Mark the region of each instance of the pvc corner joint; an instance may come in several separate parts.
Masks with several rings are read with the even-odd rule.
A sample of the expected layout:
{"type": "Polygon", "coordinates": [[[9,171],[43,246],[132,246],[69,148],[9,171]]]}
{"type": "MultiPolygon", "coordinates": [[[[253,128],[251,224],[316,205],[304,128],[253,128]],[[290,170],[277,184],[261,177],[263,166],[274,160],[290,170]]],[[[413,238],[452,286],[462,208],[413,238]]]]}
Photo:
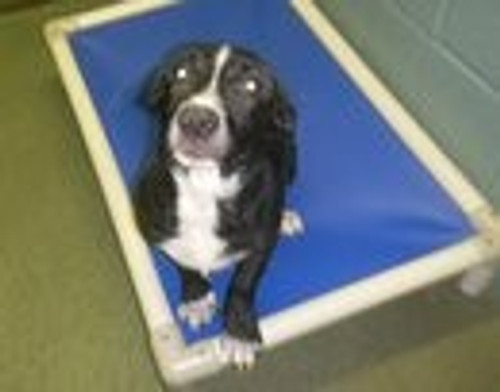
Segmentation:
{"type": "Polygon", "coordinates": [[[483,238],[485,245],[492,258],[500,257],[500,215],[496,214],[492,208],[485,208],[473,214],[472,218],[476,228],[483,238]]]}

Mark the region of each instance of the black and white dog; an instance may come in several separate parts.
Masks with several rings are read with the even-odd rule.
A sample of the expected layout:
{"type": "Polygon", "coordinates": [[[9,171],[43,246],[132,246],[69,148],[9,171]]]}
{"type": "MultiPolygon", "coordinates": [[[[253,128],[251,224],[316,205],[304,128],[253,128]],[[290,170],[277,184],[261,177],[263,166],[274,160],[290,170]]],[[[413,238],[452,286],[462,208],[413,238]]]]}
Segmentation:
{"type": "Polygon", "coordinates": [[[138,224],[147,240],[165,252],[176,263],[182,282],[182,304],[178,310],[180,318],[195,329],[209,322],[216,311],[216,299],[209,282],[209,273],[236,264],[223,310],[226,335],[220,342],[218,352],[224,360],[243,367],[252,365],[261,339],[254,304],[257,288],[281,231],[290,235],[302,230],[300,217],[292,211],[284,211],[286,187],[293,181],[296,169],[295,116],[293,108],[267,65],[254,54],[242,48],[215,44],[189,44],[169,56],[156,72],[148,89],[148,103],[160,126],[158,142],[150,164],[138,184],[135,201],[138,224]]]}

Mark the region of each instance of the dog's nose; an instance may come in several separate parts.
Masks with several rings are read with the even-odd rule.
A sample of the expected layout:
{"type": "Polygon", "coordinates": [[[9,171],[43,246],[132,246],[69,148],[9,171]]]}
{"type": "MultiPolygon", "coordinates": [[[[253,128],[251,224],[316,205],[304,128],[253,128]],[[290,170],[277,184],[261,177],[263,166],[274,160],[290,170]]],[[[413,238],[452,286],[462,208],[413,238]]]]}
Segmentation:
{"type": "Polygon", "coordinates": [[[219,116],[215,111],[208,107],[199,105],[189,105],[182,109],[178,116],[178,123],[181,130],[187,137],[199,139],[208,139],[216,131],[219,126],[219,116]]]}

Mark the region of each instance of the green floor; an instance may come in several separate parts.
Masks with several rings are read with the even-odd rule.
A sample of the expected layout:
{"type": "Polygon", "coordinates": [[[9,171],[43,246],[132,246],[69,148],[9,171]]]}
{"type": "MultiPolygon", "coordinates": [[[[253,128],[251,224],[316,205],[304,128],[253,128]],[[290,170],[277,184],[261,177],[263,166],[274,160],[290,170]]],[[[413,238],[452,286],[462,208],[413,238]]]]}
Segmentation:
{"type": "MultiPolygon", "coordinates": [[[[0,366],[0,392],[143,392],[162,391],[162,386],[149,352],[147,337],[117,243],[110,224],[72,114],[41,34],[41,26],[49,17],[100,2],[59,0],[59,4],[0,15],[0,366]]],[[[243,374],[227,371],[205,382],[183,389],[187,391],[248,391],[423,392],[496,392],[500,390],[500,300],[492,293],[474,301],[461,297],[449,282],[365,314],[265,355],[255,371],[243,374]]]]}

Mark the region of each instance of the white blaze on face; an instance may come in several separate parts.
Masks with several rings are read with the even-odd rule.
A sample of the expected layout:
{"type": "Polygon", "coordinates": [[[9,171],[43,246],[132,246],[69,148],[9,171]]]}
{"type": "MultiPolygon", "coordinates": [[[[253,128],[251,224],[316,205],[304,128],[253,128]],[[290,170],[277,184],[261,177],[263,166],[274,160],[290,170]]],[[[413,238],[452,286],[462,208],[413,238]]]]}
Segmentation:
{"type": "Polygon", "coordinates": [[[214,69],[212,76],[207,86],[201,91],[195,94],[179,105],[173,117],[172,127],[169,133],[170,143],[174,150],[174,155],[178,161],[187,166],[196,166],[213,163],[211,158],[199,159],[187,156],[175,148],[183,137],[179,128],[177,118],[182,109],[188,106],[193,105],[201,106],[212,110],[216,113],[220,120],[218,128],[210,140],[211,148],[218,151],[223,151],[227,150],[229,142],[229,132],[228,128],[227,117],[222,99],[219,93],[219,83],[221,73],[231,54],[231,48],[227,45],[223,45],[216,55],[214,69]]]}
{"type": "Polygon", "coordinates": [[[218,86],[221,73],[224,66],[229,58],[231,53],[231,48],[227,45],[223,45],[219,51],[216,56],[215,65],[213,75],[206,89],[192,98],[195,103],[200,103],[207,102],[214,105],[213,109],[216,109],[216,106],[221,104],[221,99],[218,93],[218,86]]]}

